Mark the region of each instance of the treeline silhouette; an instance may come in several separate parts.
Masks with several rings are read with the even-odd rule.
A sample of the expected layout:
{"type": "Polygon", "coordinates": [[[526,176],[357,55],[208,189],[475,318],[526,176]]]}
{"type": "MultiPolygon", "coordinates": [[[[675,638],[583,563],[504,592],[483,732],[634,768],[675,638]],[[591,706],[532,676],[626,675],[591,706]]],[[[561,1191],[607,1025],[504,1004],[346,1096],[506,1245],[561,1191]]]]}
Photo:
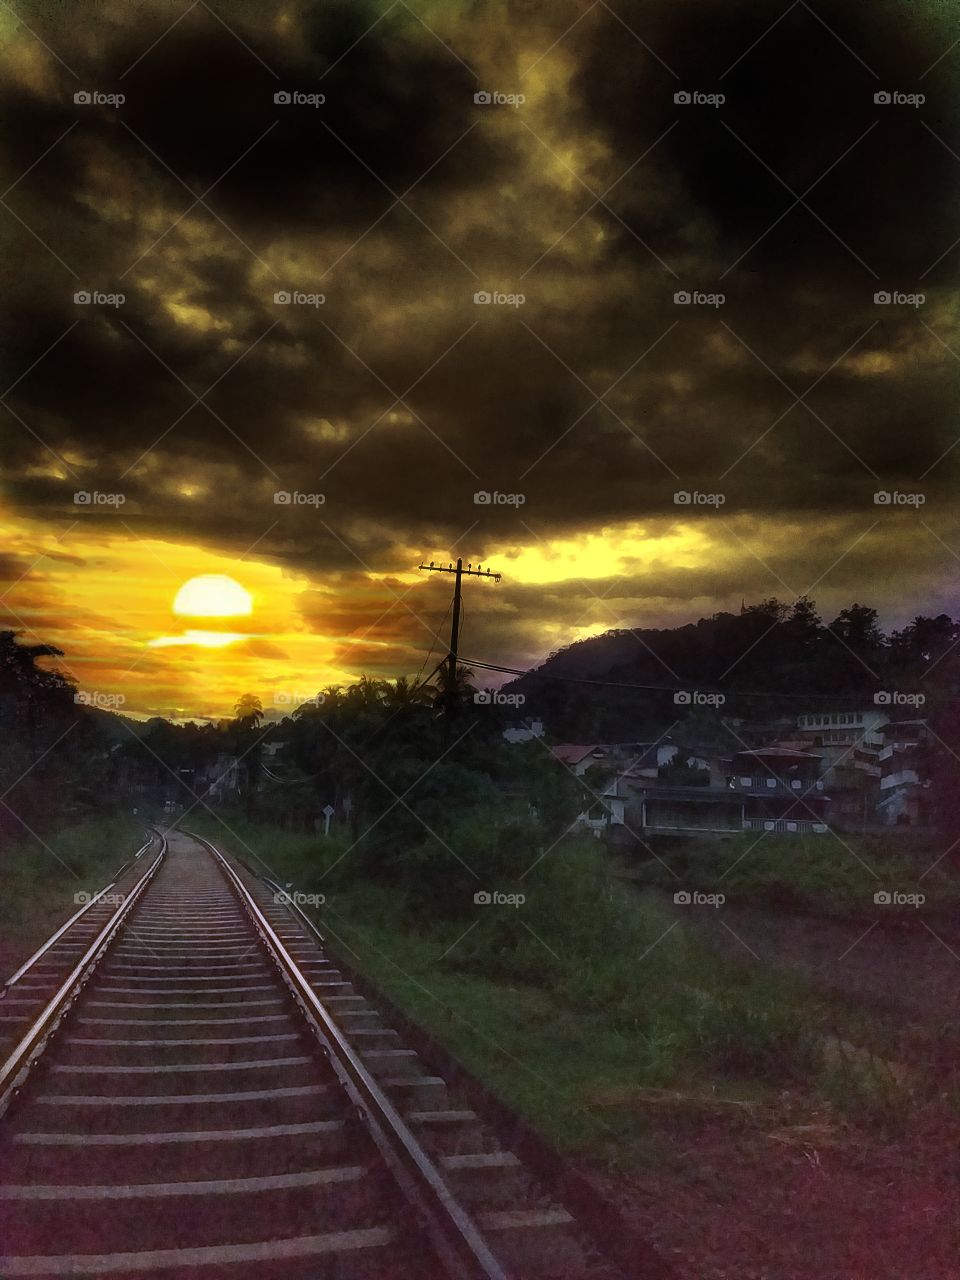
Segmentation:
{"type": "MultiPolygon", "coordinates": [[[[497,858],[489,846],[504,823],[519,822],[514,834],[535,846],[550,842],[590,799],[549,753],[549,742],[633,742],[656,739],[668,729],[682,745],[732,749],[726,721],[767,721],[811,711],[876,706],[878,693],[915,693],[925,698],[922,708],[893,714],[925,716],[934,730],[935,786],[944,826],[960,831],[960,704],[960,625],[945,615],[916,618],[903,629],[884,634],[874,609],[854,603],[825,624],[811,599],[788,604],[773,598],[677,628],[617,630],[559,649],[537,670],[504,687],[525,698],[520,705],[476,697],[481,673],[442,665],[428,683],[363,676],[347,687],[329,687],[285,716],[266,716],[258,693],[240,695],[232,715],[216,723],[141,721],[88,704],[54,663],[63,654],[51,645],[28,644],[13,630],[0,633],[0,841],[39,839],[58,825],[118,806],[141,806],[161,817],[169,800],[185,811],[227,801],[269,821],[317,826],[325,806],[373,862],[390,860],[400,847],[427,861],[446,843],[472,846],[477,857],[497,858]],[[504,741],[503,729],[539,717],[545,721],[547,738],[518,745],[504,741]],[[677,699],[684,691],[721,692],[725,701],[715,706],[677,699]]],[[[302,689],[309,677],[300,672],[289,682],[302,689]]]]}
{"type": "Polygon", "coordinates": [[[824,622],[811,599],[804,597],[790,604],[773,598],[674,628],[615,629],[557,650],[535,673],[516,679],[507,688],[525,694],[525,713],[542,715],[552,734],[573,741],[619,741],[656,736],[676,720],[709,735],[719,715],[675,700],[674,691],[715,691],[725,695],[721,714],[751,721],[785,717],[826,709],[854,709],[876,705],[878,693],[922,693],[924,715],[941,716],[960,690],[960,624],[946,615],[916,617],[909,625],[888,634],[881,629],[876,609],[857,603],[841,610],[831,622],[824,622]],[[663,692],[615,687],[633,684],[660,687],[663,692]],[[610,681],[608,688],[580,681],[610,681]]]}

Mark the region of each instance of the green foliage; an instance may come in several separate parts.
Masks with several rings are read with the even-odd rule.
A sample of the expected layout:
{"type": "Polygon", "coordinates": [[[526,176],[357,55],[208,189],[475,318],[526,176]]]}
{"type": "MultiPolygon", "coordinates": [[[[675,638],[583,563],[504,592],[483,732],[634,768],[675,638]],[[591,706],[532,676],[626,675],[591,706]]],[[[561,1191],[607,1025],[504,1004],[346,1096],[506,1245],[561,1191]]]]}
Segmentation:
{"type": "Polygon", "coordinates": [[[75,911],[74,895],[79,891],[93,892],[103,887],[113,874],[143,843],[146,824],[130,815],[91,818],[63,828],[44,845],[28,837],[7,846],[0,861],[0,930],[6,938],[22,938],[40,942],[65,916],[75,911]]]}
{"type": "Polygon", "coordinates": [[[530,822],[489,824],[466,818],[457,828],[459,853],[485,869],[483,880],[434,864],[431,857],[404,856],[405,872],[384,865],[378,874],[341,841],[274,831],[232,814],[218,832],[209,816],[196,825],[248,858],[265,857],[275,877],[300,889],[327,895],[319,921],[341,945],[359,948],[349,963],[368,962],[378,981],[398,979],[389,962],[365,952],[360,940],[368,938],[429,991],[447,990],[469,1021],[482,1016],[526,1056],[541,1039],[555,1055],[559,1038],[566,1042],[572,1072],[589,1078],[587,1059],[593,1054],[595,1079],[609,1071],[617,1081],[660,1086],[699,1076],[726,1076],[777,1084],[808,1078],[817,1068],[816,1047],[824,1015],[819,1005],[801,985],[716,957],[679,923],[658,897],[628,893],[612,878],[603,848],[593,839],[565,839],[541,856],[526,843],[534,829],[530,822]],[[502,895],[500,902],[474,903],[477,889],[502,895]],[[516,1023],[509,1011],[519,1006],[528,1012],[516,1023]]]}
{"type": "Polygon", "coordinates": [[[673,892],[679,880],[685,888],[724,893],[732,900],[781,907],[817,914],[873,913],[873,895],[880,889],[923,892],[931,905],[952,903],[956,894],[955,882],[942,867],[930,867],[938,855],[932,844],[927,854],[893,852],[882,838],[837,835],[831,831],[820,835],[800,836],[738,834],[720,841],[689,839],[661,851],[661,858],[642,861],[634,872],[642,880],[673,892]]]}

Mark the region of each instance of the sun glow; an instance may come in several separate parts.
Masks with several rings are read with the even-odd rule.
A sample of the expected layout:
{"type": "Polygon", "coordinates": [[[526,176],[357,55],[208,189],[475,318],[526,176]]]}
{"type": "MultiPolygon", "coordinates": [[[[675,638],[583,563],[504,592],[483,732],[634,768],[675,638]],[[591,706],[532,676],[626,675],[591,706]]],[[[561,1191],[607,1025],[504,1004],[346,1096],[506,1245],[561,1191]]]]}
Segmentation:
{"type": "Polygon", "coordinates": [[[224,632],[213,632],[187,629],[181,636],[162,636],[148,641],[148,647],[157,648],[185,645],[198,645],[202,647],[221,648],[248,637],[242,633],[224,632]]]}
{"type": "Polygon", "coordinates": [[[174,613],[195,617],[229,617],[251,615],[253,604],[251,594],[231,577],[221,574],[207,574],[192,578],[182,585],[176,596],[173,606],[174,613]]]}

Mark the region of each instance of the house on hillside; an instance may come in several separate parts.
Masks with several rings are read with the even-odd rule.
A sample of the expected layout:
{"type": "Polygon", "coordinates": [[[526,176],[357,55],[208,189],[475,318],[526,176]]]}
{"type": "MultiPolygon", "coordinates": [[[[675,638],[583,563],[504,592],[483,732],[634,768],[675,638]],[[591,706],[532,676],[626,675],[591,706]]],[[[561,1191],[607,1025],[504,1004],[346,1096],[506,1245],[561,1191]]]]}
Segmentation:
{"type": "Polygon", "coordinates": [[[240,780],[240,762],[235,755],[220,753],[212,763],[197,772],[195,779],[196,794],[203,797],[208,803],[219,804],[235,798],[239,794],[240,780]]]}
{"type": "Polygon", "coordinates": [[[929,760],[930,732],[926,719],[888,721],[883,727],[883,745],[879,752],[880,771],[877,819],[884,826],[923,826],[931,821],[929,793],[929,760]]]}
{"type": "Polygon", "coordinates": [[[624,819],[624,806],[618,759],[615,749],[596,744],[560,744],[549,749],[554,758],[578,778],[582,778],[591,767],[599,766],[602,770],[592,801],[578,817],[574,825],[592,831],[598,838],[609,826],[622,826],[624,819]]]}
{"type": "Polygon", "coordinates": [[[854,709],[840,705],[837,709],[821,710],[799,714],[795,734],[796,744],[807,750],[815,750],[823,759],[821,777],[830,796],[831,822],[840,827],[862,830],[874,824],[879,795],[880,771],[879,753],[883,743],[882,727],[889,715],[881,708],[854,709]]]}
{"type": "Polygon", "coordinates": [[[860,709],[841,708],[800,714],[796,721],[795,735],[818,750],[822,747],[845,747],[857,745],[882,746],[881,728],[889,718],[889,713],[880,708],[860,709]]]}
{"type": "Polygon", "coordinates": [[[795,721],[791,718],[769,718],[761,720],[752,720],[734,719],[730,722],[738,740],[746,747],[754,748],[772,745],[781,739],[790,736],[795,731],[795,721]]]}
{"type": "Polygon", "coordinates": [[[733,834],[744,830],[744,797],[723,786],[676,786],[635,777],[628,782],[624,824],[636,835],[672,835],[733,834]]]}
{"type": "Polygon", "coordinates": [[[562,744],[549,748],[552,756],[578,777],[582,776],[591,766],[602,763],[608,763],[612,760],[607,748],[596,744],[581,745],[577,744],[562,744]]]}
{"type": "Polygon", "coordinates": [[[529,721],[512,724],[503,730],[502,737],[509,743],[521,743],[543,738],[545,731],[543,721],[538,718],[529,721]]]}
{"type": "Polygon", "coordinates": [[[800,834],[826,832],[829,801],[822,777],[822,756],[816,753],[778,746],[736,752],[731,761],[730,789],[744,800],[743,826],[745,830],[800,834]]]}
{"type": "Polygon", "coordinates": [[[552,749],[553,756],[579,778],[596,766],[599,778],[593,803],[578,817],[577,825],[599,835],[605,831],[617,842],[644,834],[714,833],[727,834],[743,830],[744,800],[731,792],[718,758],[705,750],[683,747],[667,738],[654,742],[627,742],[608,744],[563,744],[552,749]],[[703,774],[703,785],[678,785],[663,776],[681,764],[703,774]]]}

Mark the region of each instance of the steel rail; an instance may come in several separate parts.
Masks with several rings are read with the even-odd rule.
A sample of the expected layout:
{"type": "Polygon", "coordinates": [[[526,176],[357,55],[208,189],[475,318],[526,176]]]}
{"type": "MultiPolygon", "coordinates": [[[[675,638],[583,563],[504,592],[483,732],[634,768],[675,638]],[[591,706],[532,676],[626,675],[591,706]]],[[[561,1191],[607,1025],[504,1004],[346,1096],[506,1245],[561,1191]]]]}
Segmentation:
{"type": "Polygon", "coordinates": [[[508,1275],[489,1248],[474,1221],[445,1184],[437,1168],[342,1033],[238,875],[215,845],[200,836],[186,832],[210,851],[250,917],[265,948],[285,980],[351,1101],[356,1107],[402,1192],[418,1213],[430,1240],[449,1275],[457,1280],[508,1280],[508,1275]]]}
{"type": "Polygon", "coordinates": [[[115,872],[110,883],[100,890],[49,937],[11,976],[6,979],[0,992],[0,1001],[6,996],[10,988],[23,977],[70,928],[76,923],[114,887],[128,867],[142,856],[153,842],[153,834],[145,844],[115,872]]]}
{"type": "Polygon", "coordinates": [[[282,895],[282,903],[294,912],[302,923],[312,932],[321,944],[325,944],[325,939],[316,925],[304,911],[296,900],[296,894],[300,891],[293,888],[291,884],[284,885],[253,867],[244,858],[236,857],[234,859],[253,876],[259,880],[276,894],[282,895]]]}
{"type": "Polygon", "coordinates": [[[157,857],[124,898],[81,958],[0,1068],[0,1118],[4,1115],[62,1020],[93,973],[103,955],[163,861],[167,845],[166,838],[160,835],[161,847],[157,857]]]}

